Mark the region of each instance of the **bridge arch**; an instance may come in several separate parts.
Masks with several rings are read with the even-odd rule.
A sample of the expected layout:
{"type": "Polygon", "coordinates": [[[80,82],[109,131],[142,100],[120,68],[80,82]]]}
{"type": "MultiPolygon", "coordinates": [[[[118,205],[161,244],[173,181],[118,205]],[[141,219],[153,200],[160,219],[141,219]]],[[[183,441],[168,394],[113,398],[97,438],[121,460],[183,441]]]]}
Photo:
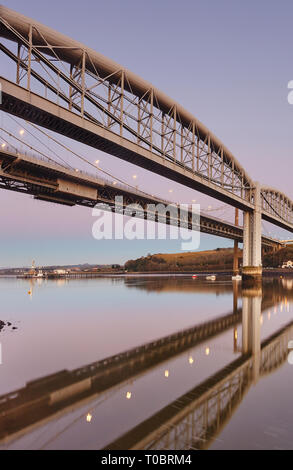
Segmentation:
{"type": "Polygon", "coordinates": [[[245,199],[250,197],[249,191],[253,186],[252,180],[234,156],[214,134],[189,112],[151,84],[112,60],[76,41],[4,6],[0,6],[1,36],[18,44],[18,51],[14,54],[2,44],[0,49],[17,63],[18,71],[17,83],[24,82],[24,75],[20,77],[19,69],[25,72],[27,78],[26,87],[33,91],[33,78],[54,94],[74,112],[138,144],[142,147],[190,172],[199,175],[201,179],[245,199]],[[31,59],[36,58],[43,67],[55,75],[55,80],[50,80],[48,75],[45,79],[36,62],[31,59]],[[59,79],[67,91],[62,91],[55,85],[59,79]],[[25,49],[28,54],[28,59],[24,60],[21,55],[21,49],[25,49]],[[68,69],[64,72],[64,62],[68,65],[68,69]]]}
{"type": "Polygon", "coordinates": [[[281,219],[284,224],[284,229],[288,223],[293,224],[293,202],[287,195],[280,191],[271,187],[267,186],[261,186],[261,200],[263,215],[268,221],[274,222],[274,219],[281,219]]]}
{"type": "Polygon", "coordinates": [[[243,210],[243,242],[244,248],[243,275],[255,277],[261,276],[261,218],[293,232],[293,204],[283,193],[264,187],[253,181],[228,148],[197,119],[180,105],[149,83],[115,62],[80,43],[4,6],[0,6],[0,50],[16,64],[16,79],[14,83],[0,76],[2,88],[2,101],[0,108],[9,113],[120,158],[243,210]]]}

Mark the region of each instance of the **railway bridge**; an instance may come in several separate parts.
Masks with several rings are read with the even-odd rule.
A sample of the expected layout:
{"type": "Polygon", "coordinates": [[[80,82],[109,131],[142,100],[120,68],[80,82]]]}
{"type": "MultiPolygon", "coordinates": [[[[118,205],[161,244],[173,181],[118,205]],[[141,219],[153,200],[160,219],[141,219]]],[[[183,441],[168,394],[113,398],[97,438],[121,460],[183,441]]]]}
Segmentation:
{"type": "MultiPolygon", "coordinates": [[[[120,65],[88,47],[4,6],[0,6],[0,49],[8,61],[15,64],[15,76],[13,80],[5,76],[6,67],[2,67],[0,81],[2,92],[1,110],[37,125],[93,147],[224,202],[243,211],[243,277],[257,279],[262,276],[262,262],[261,245],[262,241],[261,224],[262,219],[293,233],[293,201],[281,191],[256,182],[224,144],[192,114],[152,85],[120,65]]],[[[37,198],[68,204],[68,193],[60,180],[56,191],[48,182],[46,192],[39,184],[37,198]],[[48,196],[48,189],[55,190],[54,196],[48,196]]],[[[4,158],[2,162],[2,182],[9,172],[4,158]]],[[[13,189],[11,184],[3,185],[8,189],[13,189]]],[[[77,192],[72,185],[72,192],[77,192]]]]}

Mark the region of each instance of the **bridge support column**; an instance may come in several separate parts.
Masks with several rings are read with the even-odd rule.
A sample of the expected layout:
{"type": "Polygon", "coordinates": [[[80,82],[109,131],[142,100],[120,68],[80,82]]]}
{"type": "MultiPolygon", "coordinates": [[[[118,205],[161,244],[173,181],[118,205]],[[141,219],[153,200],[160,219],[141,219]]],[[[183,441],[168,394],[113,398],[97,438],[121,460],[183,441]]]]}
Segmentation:
{"type": "Polygon", "coordinates": [[[253,282],[260,281],[262,276],[262,265],[261,242],[261,205],[260,186],[257,182],[254,193],[254,203],[255,207],[253,212],[243,212],[243,260],[242,277],[244,281],[251,281],[253,282]]]}
{"type": "MultiPolygon", "coordinates": [[[[236,240],[234,240],[234,244],[233,263],[233,274],[235,275],[239,274],[239,266],[238,247],[238,241],[236,240]]],[[[235,225],[238,226],[239,224],[239,209],[237,208],[235,208],[235,225]]]]}

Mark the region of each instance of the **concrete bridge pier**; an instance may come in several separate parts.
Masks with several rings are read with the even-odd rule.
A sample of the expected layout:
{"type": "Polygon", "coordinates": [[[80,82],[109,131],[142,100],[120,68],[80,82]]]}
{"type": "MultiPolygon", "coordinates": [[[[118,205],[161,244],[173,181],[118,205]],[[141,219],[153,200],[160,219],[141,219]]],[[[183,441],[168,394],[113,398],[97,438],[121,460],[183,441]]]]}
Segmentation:
{"type": "MultiPolygon", "coordinates": [[[[233,264],[233,274],[235,275],[239,274],[239,260],[238,245],[238,241],[236,240],[234,240],[234,245],[233,264]]],[[[239,224],[239,209],[237,208],[235,208],[235,225],[238,226],[239,224]]]]}
{"type": "Polygon", "coordinates": [[[259,183],[256,183],[254,194],[254,203],[255,209],[251,212],[247,211],[243,212],[243,260],[242,277],[243,281],[251,282],[253,284],[262,280],[262,262],[261,239],[261,200],[260,187],[259,183]]]}

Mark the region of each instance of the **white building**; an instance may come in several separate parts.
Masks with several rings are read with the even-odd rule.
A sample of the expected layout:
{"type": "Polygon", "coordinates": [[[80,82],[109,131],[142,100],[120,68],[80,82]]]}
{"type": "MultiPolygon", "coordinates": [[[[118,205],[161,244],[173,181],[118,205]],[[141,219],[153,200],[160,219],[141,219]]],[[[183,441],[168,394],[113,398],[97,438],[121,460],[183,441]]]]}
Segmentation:
{"type": "Polygon", "coordinates": [[[293,261],[290,261],[290,260],[286,262],[282,265],[282,268],[293,268],[293,261]]]}
{"type": "Polygon", "coordinates": [[[63,275],[68,274],[68,271],[67,271],[63,269],[56,269],[55,271],[54,269],[54,273],[58,275],[63,275]]]}

